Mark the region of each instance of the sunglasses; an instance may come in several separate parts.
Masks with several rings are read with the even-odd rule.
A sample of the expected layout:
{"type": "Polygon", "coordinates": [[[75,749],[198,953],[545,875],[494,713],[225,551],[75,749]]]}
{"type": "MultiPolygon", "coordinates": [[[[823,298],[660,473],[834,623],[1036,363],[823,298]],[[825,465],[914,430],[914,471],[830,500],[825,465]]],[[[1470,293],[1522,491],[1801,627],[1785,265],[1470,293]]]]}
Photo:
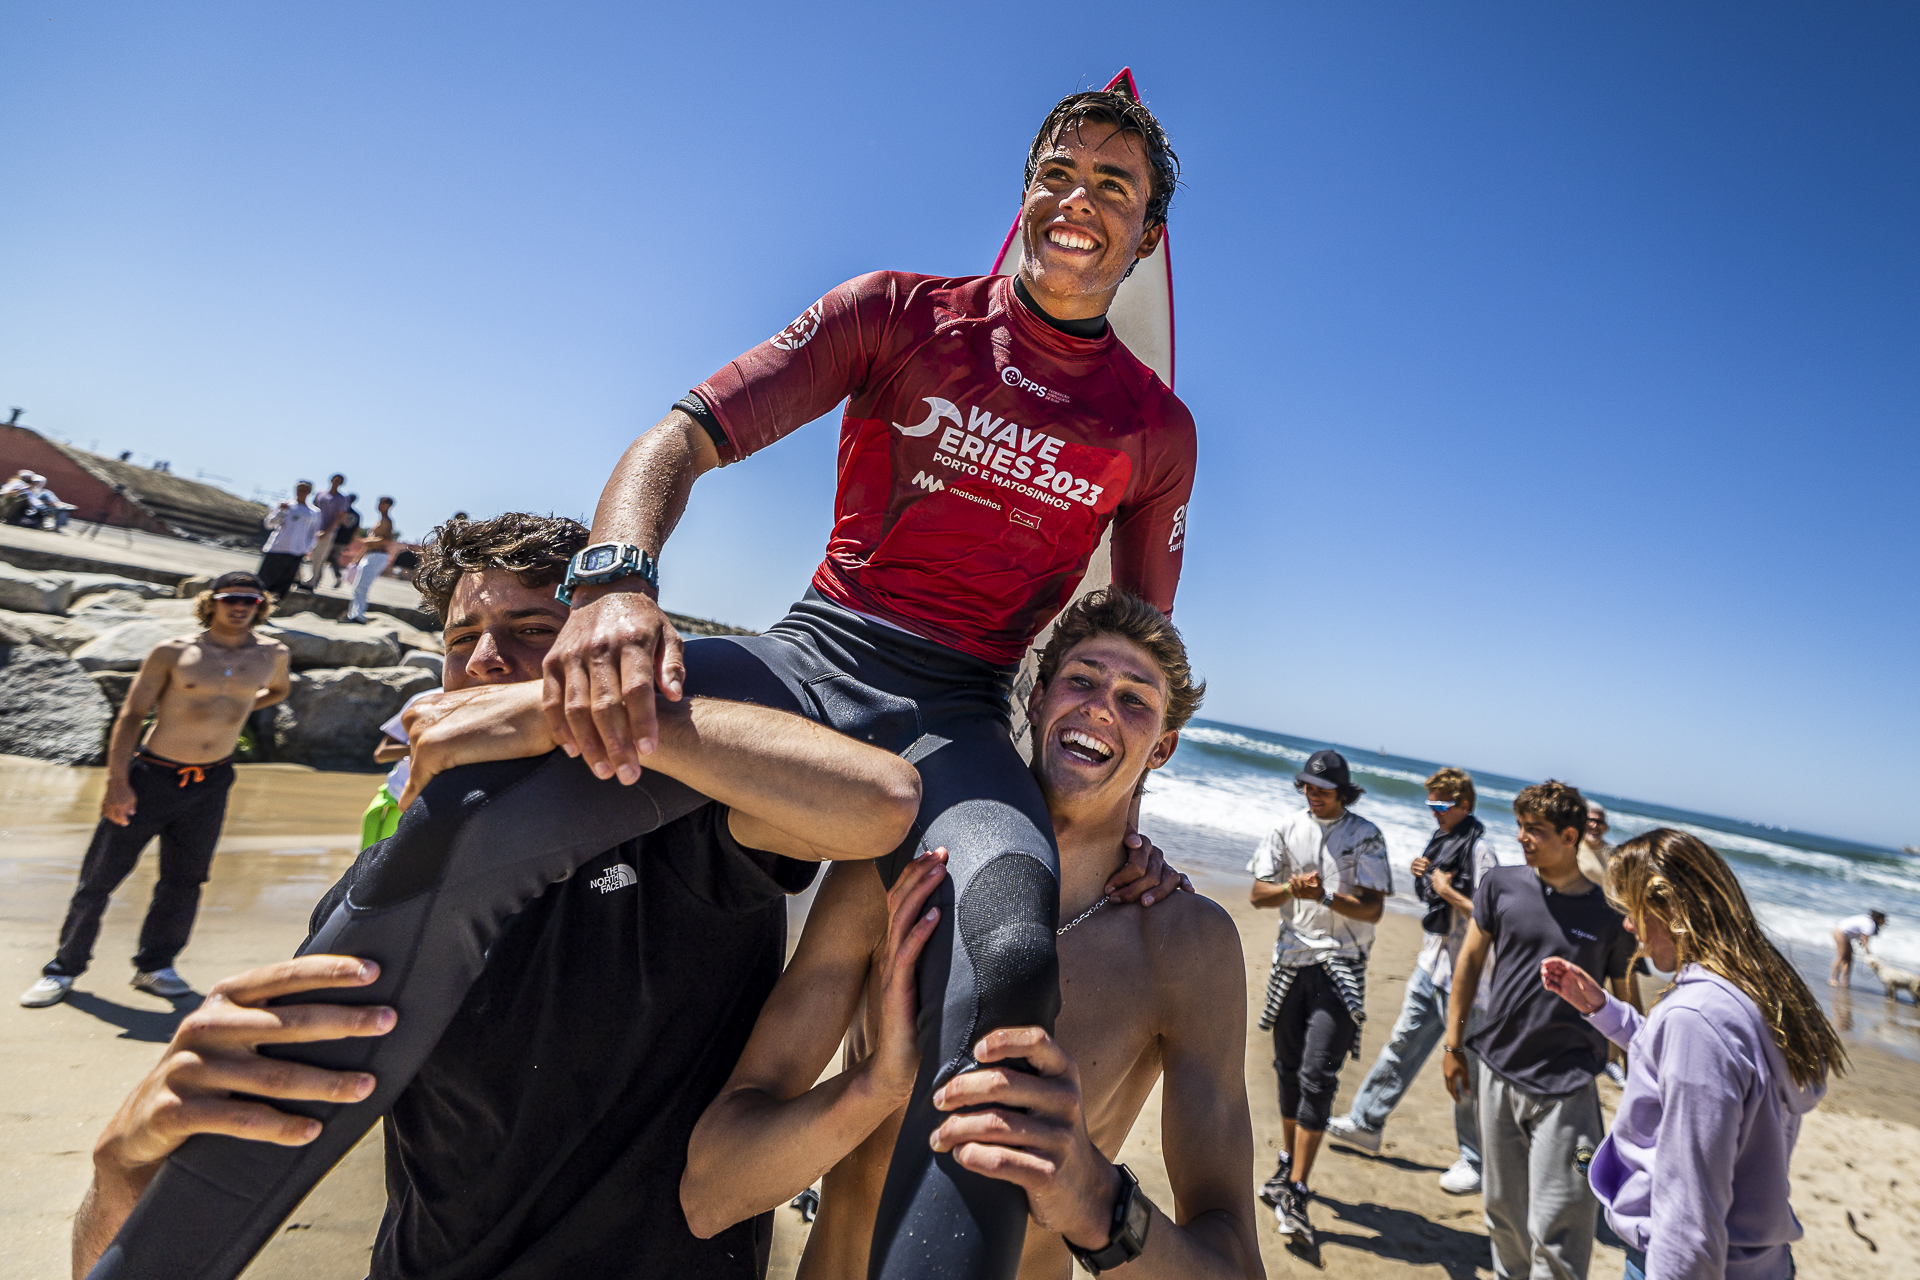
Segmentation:
{"type": "Polygon", "coordinates": [[[223,593],[212,597],[215,602],[225,604],[238,604],[257,605],[265,598],[261,595],[248,593],[223,593]]]}
{"type": "Polygon", "coordinates": [[[1442,802],[1427,801],[1426,806],[1432,811],[1437,814],[1447,812],[1459,802],[1455,801],[1442,802]]]}

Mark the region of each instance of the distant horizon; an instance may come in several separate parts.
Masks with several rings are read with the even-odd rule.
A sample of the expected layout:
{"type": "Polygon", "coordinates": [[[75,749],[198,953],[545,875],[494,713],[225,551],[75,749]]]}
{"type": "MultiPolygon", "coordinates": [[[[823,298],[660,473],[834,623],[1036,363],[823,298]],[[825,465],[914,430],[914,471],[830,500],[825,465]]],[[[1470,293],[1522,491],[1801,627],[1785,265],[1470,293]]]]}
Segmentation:
{"type": "MultiPolygon", "coordinates": [[[[1700,819],[1705,825],[1722,824],[1778,835],[1795,836],[1851,850],[1899,858],[1909,856],[1900,847],[1879,845],[1853,838],[1764,823],[1663,802],[1648,801],[1582,786],[1577,780],[1560,779],[1579,790],[1582,796],[1598,800],[1612,812],[1615,807],[1653,816],[1655,811],[1686,819],[1700,819]]],[[[1524,786],[1547,780],[1497,772],[1453,761],[1434,760],[1284,731],[1197,715],[1188,723],[1267,734],[1295,743],[1314,744],[1314,749],[1331,748],[1344,754],[1355,753],[1423,767],[1429,774],[1442,767],[1460,768],[1477,780],[1487,778],[1524,786]]]]}

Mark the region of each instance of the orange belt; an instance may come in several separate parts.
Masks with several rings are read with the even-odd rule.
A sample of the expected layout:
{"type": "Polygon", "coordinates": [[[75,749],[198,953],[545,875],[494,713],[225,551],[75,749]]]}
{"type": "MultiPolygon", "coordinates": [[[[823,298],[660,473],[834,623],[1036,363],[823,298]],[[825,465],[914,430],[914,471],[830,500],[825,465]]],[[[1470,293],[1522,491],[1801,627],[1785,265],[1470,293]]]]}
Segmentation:
{"type": "Polygon", "coordinates": [[[204,783],[206,779],[205,770],[219,767],[231,761],[231,756],[205,765],[183,764],[161,757],[146,751],[142,750],[136,753],[137,757],[150,763],[174,770],[179,779],[178,786],[183,789],[192,784],[204,783]]]}

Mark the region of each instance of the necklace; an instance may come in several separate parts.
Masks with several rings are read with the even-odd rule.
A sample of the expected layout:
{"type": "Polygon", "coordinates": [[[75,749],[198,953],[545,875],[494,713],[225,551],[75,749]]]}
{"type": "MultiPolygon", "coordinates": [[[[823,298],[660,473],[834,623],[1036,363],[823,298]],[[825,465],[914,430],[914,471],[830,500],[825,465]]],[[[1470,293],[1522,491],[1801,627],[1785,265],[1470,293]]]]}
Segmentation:
{"type": "Polygon", "coordinates": [[[1103,896],[1074,919],[1056,930],[1056,937],[1062,936],[1067,932],[1085,921],[1109,903],[1111,899],[1108,895],[1103,896]]]}

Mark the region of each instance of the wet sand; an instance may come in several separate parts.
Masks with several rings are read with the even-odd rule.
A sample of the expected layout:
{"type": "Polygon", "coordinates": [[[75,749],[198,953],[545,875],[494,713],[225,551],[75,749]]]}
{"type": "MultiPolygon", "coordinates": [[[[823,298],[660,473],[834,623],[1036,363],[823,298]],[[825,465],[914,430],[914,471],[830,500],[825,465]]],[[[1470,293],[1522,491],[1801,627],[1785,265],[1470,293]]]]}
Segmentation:
{"type": "MultiPolygon", "coordinates": [[[[0,1116],[0,1252],[10,1276],[66,1275],[71,1217],[88,1180],[90,1145],[126,1091],[144,1074],[194,998],[170,1002],[131,991],[128,961],[155,874],[149,854],[107,912],[95,964],[68,1003],[49,1010],[21,1010],[11,996],[30,984],[49,955],[99,803],[103,772],[0,758],[0,980],[0,1066],[15,1086],[0,1116]]],[[[201,991],[221,976],[286,957],[304,936],[312,902],[353,858],[360,813],[377,780],[370,775],[324,774],[294,766],[243,766],[194,937],[179,966],[201,991]]],[[[1920,1084],[1912,1064],[1870,1045],[1854,1047],[1854,1070],[1806,1122],[1794,1162],[1794,1204],[1808,1231],[1796,1254],[1802,1276],[1920,1275],[1920,1084]]],[[[1456,1153],[1436,1055],[1388,1125],[1380,1158],[1329,1147],[1315,1171],[1323,1271],[1366,1280],[1389,1276],[1466,1278],[1491,1274],[1479,1197],[1447,1197],[1435,1182],[1456,1153]]],[[[359,1280],[384,1201],[377,1130],[309,1197],[247,1274],[257,1280],[359,1280]]],[[[1340,1103],[1345,1106],[1394,1020],[1418,939],[1415,920],[1389,914],[1374,951],[1361,1059],[1343,1070],[1340,1103]]],[[[1231,909],[1242,928],[1251,1012],[1262,991],[1275,917],[1246,907],[1243,880],[1206,876],[1202,888],[1231,909]]],[[[1254,1033],[1246,1057],[1261,1178],[1271,1171],[1279,1130],[1267,1039],[1254,1033]]],[[[1151,1099],[1122,1154],[1158,1204],[1173,1205],[1159,1151],[1158,1098],[1151,1099]]],[[[778,1211],[773,1278],[791,1277],[804,1234],[796,1213],[778,1211]]],[[[1268,1275],[1310,1274],[1317,1268],[1286,1252],[1264,1216],[1261,1237],[1268,1275]]],[[[1620,1276],[1621,1253],[1602,1244],[1590,1275],[1599,1280],[1620,1276]]],[[[1852,1004],[1862,1018],[1881,997],[1856,991],[1852,1004]]],[[[1618,1092],[1602,1082],[1609,1111],[1618,1092]]]]}

